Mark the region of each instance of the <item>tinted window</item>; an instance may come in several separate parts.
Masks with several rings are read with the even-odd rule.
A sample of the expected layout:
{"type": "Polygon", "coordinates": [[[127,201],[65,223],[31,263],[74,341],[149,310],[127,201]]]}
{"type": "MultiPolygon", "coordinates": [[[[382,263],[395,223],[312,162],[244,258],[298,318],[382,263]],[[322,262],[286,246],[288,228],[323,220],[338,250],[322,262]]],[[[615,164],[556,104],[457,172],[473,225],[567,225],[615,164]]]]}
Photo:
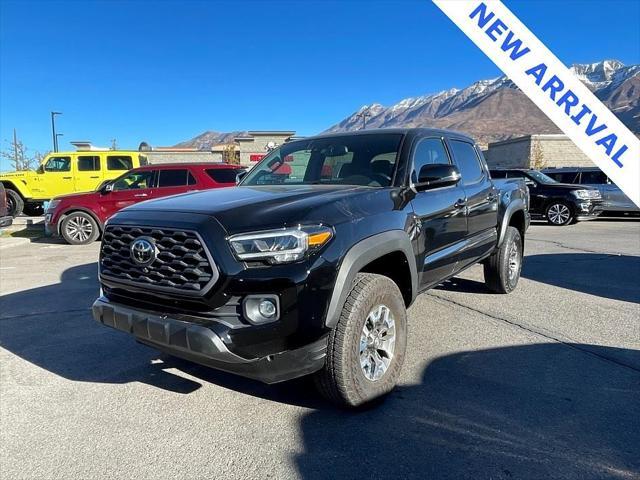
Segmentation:
{"type": "Polygon", "coordinates": [[[144,166],[148,165],[148,158],[144,155],[139,155],[139,160],[140,166],[144,166]]]}
{"type": "Polygon", "coordinates": [[[133,172],[125,174],[114,181],[114,190],[118,191],[123,190],[130,190],[151,188],[154,174],[154,171],[143,171],[141,172],[133,172]]]}
{"type": "Polygon", "coordinates": [[[97,156],[79,156],[77,161],[78,171],[100,171],[100,158],[97,156]]]}
{"type": "Polygon", "coordinates": [[[132,160],[130,156],[107,156],[107,170],[129,170],[133,168],[132,160]]]}
{"type": "Polygon", "coordinates": [[[413,183],[417,183],[420,170],[423,166],[431,164],[449,164],[450,161],[444,145],[441,139],[435,138],[427,138],[420,141],[416,147],[413,157],[413,163],[414,167],[411,178],[413,183]]]}
{"type": "Polygon", "coordinates": [[[360,185],[374,187],[385,187],[391,184],[391,176],[396,162],[397,154],[402,138],[400,134],[380,134],[373,135],[349,135],[321,138],[312,138],[286,143],[271,152],[243,178],[241,185],[315,184],[327,184],[360,185]]]}
{"type": "Polygon", "coordinates": [[[490,172],[492,178],[495,179],[503,179],[507,178],[507,172],[505,171],[498,171],[494,170],[490,172]]]}
{"type": "Polygon", "coordinates": [[[545,172],[546,175],[561,183],[579,183],[579,172],[574,171],[566,172],[545,172]]]}
{"type": "Polygon", "coordinates": [[[169,170],[160,170],[159,175],[158,187],[167,187],[186,186],[188,183],[188,170],[184,169],[173,169],[169,170]]]}
{"type": "Polygon", "coordinates": [[[451,143],[453,154],[461,174],[463,182],[464,184],[472,183],[480,179],[483,175],[483,171],[477,154],[473,145],[467,142],[452,140],[451,143]]]}
{"type": "Polygon", "coordinates": [[[586,171],[581,173],[581,184],[596,184],[598,185],[607,183],[607,176],[601,171],[586,171]]]}
{"type": "Polygon", "coordinates": [[[244,170],[240,169],[207,169],[206,172],[209,177],[218,183],[235,183],[237,174],[244,170]]]}
{"type": "Polygon", "coordinates": [[[67,172],[71,170],[71,157],[51,157],[47,162],[45,166],[45,170],[49,172],[67,172]]]}

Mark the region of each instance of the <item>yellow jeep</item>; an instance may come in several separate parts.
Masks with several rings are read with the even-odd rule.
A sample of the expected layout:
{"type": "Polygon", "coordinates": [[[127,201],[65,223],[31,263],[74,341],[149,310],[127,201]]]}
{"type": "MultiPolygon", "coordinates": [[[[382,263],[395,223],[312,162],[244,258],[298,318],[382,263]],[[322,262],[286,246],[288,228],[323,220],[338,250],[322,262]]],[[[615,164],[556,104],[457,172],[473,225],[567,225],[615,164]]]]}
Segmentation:
{"type": "Polygon", "coordinates": [[[60,195],[81,192],[93,191],[106,180],[114,179],[127,170],[147,164],[147,158],[143,155],[136,151],[104,150],[106,151],[91,150],[87,151],[63,152],[50,153],[46,156],[36,171],[31,170],[6,173],[0,173],[0,182],[5,186],[10,215],[14,217],[23,212],[28,215],[38,215],[43,213],[43,202],[60,195]]]}

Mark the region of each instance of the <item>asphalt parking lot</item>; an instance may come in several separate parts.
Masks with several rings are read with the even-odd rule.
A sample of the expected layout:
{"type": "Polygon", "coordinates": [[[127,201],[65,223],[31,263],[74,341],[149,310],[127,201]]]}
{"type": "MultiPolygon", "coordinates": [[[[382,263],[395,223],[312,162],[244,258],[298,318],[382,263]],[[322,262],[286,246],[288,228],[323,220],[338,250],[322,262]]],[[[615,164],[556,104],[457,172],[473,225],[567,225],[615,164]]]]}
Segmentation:
{"type": "Polygon", "coordinates": [[[337,410],[319,398],[307,380],[268,386],[201,367],[159,353],[93,321],[88,308],[99,292],[96,277],[97,244],[77,248],[43,238],[0,251],[0,356],[1,478],[346,478],[640,478],[640,222],[600,220],[563,228],[533,225],[527,237],[523,277],[515,293],[505,296],[490,294],[484,287],[479,266],[420,297],[411,308],[408,352],[400,387],[383,403],[358,413],[337,410]]]}

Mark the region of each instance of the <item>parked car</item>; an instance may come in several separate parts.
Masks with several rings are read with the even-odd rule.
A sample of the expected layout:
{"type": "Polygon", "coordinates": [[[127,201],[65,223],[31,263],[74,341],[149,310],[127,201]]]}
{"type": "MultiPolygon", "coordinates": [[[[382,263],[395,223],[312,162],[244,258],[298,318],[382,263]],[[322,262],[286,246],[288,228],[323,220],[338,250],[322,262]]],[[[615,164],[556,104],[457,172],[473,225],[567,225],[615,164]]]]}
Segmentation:
{"type": "Polygon", "coordinates": [[[12,225],[13,217],[9,214],[9,210],[6,193],[4,187],[0,182],[0,228],[5,227],[12,225]]]}
{"type": "Polygon", "coordinates": [[[532,218],[544,218],[552,225],[564,226],[577,221],[591,220],[598,217],[602,212],[602,197],[597,189],[574,184],[560,183],[539,171],[530,169],[491,169],[491,176],[495,179],[515,179],[524,180],[529,189],[530,197],[530,211],[532,218]]]}
{"type": "Polygon", "coordinates": [[[0,173],[0,181],[7,191],[10,213],[14,218],[24,212],[27,215],[41,215],[44,210],[44,202],[56,196],[78,192],[94,191],[103,181],[116,178],[126,171],[147,164],[147,158],[141,153],[134,151],[119,151],[115,150],[95,151],[60,152],[48,154],[43,160],[37,170],[19,171],[7,173],[0,173]]]}
{"type": "Polygon", "coordinates": [[[244,169],[236,165],[204,163],[200,164],[173,164],[151,165],[134,169],[109,182],[105,183],[97,190],[93,192],[56,197],[49,203],[45,217],[45,230],[48,235],[61,235],[69,244],[85,244],[95,241],[103,230],[106,220],[121,209],[146,200],[194,191],[235,185],[237,176],[244,169]]]}
{"type": "Polygon", "coordinates": [[[562,182],[584,185],[591,187],[596,188],[600,191],[603,201],[602,207],[605,214],[610,215],[640,215],[640,208],[634,204],[629,197],[625,195],[619,187],[609,179],[605,173],[596,167],[562,167],[564,168],[544,169],[543,173],[556,180],[562,182]]]}
{"type": "Polygon", "coordinates": [[[99,264],[102,293],[92,306],[95,320],[133,335],[140,342],[189,360],[272,384],[313,373],[321,392],[336,403],[355,407],[391,391],[399,378],[407,341],[407,308],[419,293],[482,261],[486,285],[495,292],[509,293],[517,286],[523,259],[524,234],[529,225],[525,181],[492,182],[481,152],[470,137],[452,132],[427,129],[385,129],[313,137],[287,142],[271,152],[244,177],[238,187],[145,202],[125,209],[110,218],[103,235],[99,264]]]}

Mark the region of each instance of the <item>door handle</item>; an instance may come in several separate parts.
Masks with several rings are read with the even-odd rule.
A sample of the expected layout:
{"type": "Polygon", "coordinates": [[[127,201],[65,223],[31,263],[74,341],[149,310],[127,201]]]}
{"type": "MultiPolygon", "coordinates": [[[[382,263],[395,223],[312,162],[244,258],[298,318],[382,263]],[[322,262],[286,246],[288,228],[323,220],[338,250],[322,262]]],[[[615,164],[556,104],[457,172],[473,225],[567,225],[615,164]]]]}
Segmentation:
{"type": "Polygon", "coordinates": [[[65,179],[72,179],[72,177],[70,176],[65,176],[61,178],[65,179]]]}
{"type": "Polygon", "coordinates": [[[92,176],[89,178],[93,179],[97,179],[101,177],[97,176],[92,176]]]}
{"type": "Polygon", "coordinates": [[[464,207],[468,204],[467,203],[466,199],[459,199],[455,202],[454,207],[459,209],[464,207]]]}
{"type": "Polygon", "coordinates": [[[142,193],[140,194],[135,194],[134,197],[148,197],[148,194],[142,193]]]}

